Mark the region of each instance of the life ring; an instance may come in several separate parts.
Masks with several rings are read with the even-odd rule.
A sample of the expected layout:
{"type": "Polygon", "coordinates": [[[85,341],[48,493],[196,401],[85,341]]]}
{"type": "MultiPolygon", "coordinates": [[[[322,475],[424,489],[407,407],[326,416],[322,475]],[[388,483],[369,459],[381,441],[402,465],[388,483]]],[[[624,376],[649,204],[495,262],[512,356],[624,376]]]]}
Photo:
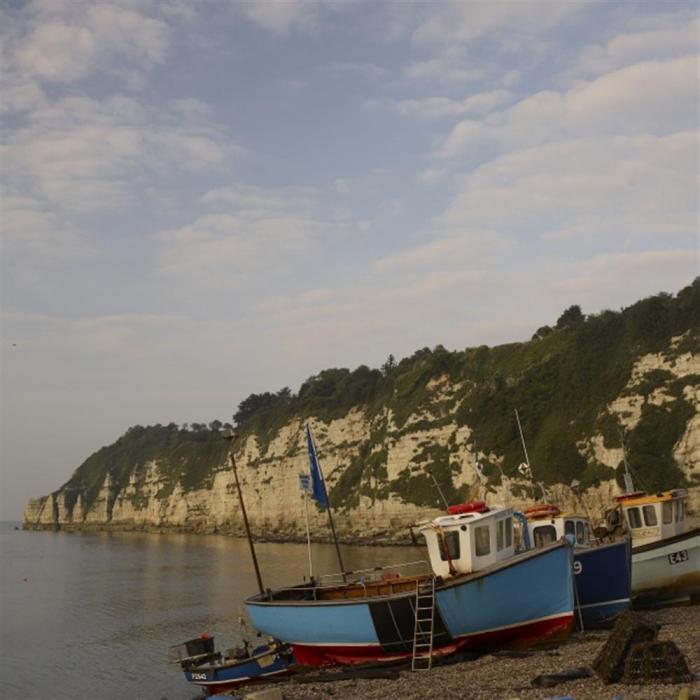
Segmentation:
{"type": "Polygon", "coordinates": [[[449,515],[457,515],[467,513],[483,513],[489,510],[485,502],[477,500],[451,506],[448,506],[447,510],[449,515]]]}
{"type": "Polygon", "coordinates": [[[554,505],[546,504],[537,504],[539,505],[532,506],[524,510],[525,516],[529,518],[556,517],[561,513],[560,509],[554,505]]]}

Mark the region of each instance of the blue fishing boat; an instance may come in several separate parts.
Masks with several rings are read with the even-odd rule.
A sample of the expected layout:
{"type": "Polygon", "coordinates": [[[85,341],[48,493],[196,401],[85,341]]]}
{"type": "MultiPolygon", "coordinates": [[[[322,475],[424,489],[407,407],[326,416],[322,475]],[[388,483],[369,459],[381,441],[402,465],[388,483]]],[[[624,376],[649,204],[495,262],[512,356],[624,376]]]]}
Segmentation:
{"type": "Polygon", "coordinates": [[[275,641],[251,649],[247,641],[244,646],[221,653],[214,650],[214,638],[206,635],[196,638],[170,648],[170,660],[179,664],[187,681],[201,688],[207,696],[221,693],[246,684],[258,681],[268,681],[273,677],[293,673],[297,665],[290,647],[275,641]]]}
{"type": "Polygon", "coordinates": [[[398,567],[387,567],[368,572],[343,572],[342,581],[326,582],[322,579],[258,594],[245,600],[249,616],[257,630],[291,644],[297,662],[303,665],[345,664],[427,657],[449,654],[461,649],[484,650],[559,641],[568,635],[573,625],[574,607],[572,549],[565,539],[535,550],[516,553],[513,532],[513,509],[497,506],[489,508],[480,502],[451,507],[447,514],[415,526],[425,538],[431,570],[409,576],[398,567]]]}
{"type": "Polygon", "coordinates": [[[567,535],[575,542],[573,568],[575,576],[576,608],[576,619],[582,630],[611,625],[616,616],[631,606],[631,546],[629,538],[609,543],[603,543],[595,537],[588,519],[581,515],[561,513],[558,507],[547,504],[539,504],[525,510],[529,539],[534,547],[542,547],[567,535]]]}

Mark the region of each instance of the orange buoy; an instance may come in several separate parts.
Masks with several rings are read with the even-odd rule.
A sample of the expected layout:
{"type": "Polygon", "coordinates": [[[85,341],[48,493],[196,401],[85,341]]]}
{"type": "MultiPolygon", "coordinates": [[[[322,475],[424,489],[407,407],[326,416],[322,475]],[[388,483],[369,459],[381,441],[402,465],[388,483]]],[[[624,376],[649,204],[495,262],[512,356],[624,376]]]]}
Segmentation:
{"type": "Polygon", "coordinates": [[[530,518],[557,517],[561,512],[559,508],[550,504],[537,504],[539,505],[532,506],[524,510],[525,517],[530,518]]]}
{"type": "Polygon", "coordinates": [[[451,506],[448,506],[447,510],[449,515],[455,515],[467,513],[483,513],[489,510],[484,501],[477,500],[451,506]]]}

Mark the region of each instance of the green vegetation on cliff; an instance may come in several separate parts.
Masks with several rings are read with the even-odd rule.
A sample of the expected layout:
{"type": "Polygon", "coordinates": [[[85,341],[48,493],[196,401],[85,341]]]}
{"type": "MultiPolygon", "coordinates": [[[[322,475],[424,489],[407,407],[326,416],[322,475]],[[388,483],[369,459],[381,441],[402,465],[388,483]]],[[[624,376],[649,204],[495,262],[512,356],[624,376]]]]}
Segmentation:
{"type": "Polygon", "coordinates": [[[84,507],[89,507],[96,499],[107,475],[109,475],[113,494],[121,493],[133,476],[138,492],[143,485],[146,474],[146,464],[156,460],[160,474],[165,478],[165,492],[158,495],[164,496],[179,482],[184,490],[206,487],[212,478],[215,469],[225,463],[228,445],[217,428],[196,424],[190,429],[172,423],[167,426],[132,427],[112,445],[104,447],[91,455],[74,473],[64,487],[67,508],[72,508],[79,492],[82,494],[84,507]]]}
{"type": "MultiPolygon", "coordinates": [[[[387,444],[403,434],[450,425],[470,427],[470,448],[501,458],[500,465],[481,459],[491,482],[513,474],[524,457],[513,412],[518,409],[536,479],[551,483],[579,480],[584,487],[611,477],[615,471],[595,461],[585,450],[586,439],[601,433],[606,447],[620,447],[618,419],[605,408],[625,392],[635,363],[643,354],[664,352],[667,360],[700,349],[700,278],[674,296],[660,293],[622,310],[585,316],[577,305],[565,310],[554,326],[541,326],[528,342],[451,351],[440,346],[422,349],[397,363],[391,355],[381,369],[326,369],[306,380],[295,395],[288,387],[274,393],[252,394],[241,402],[233,418],[242,437],[256,436],[263,463],[271,439],[287,423],[313,418],[326,423],[343,417],[353,409],[361,409],[369,422],[368,434],[331,489],[331,501],[346,509],[357,505],[360,495],[383,500],[391,493],[418,505],[435,504],[435,489],[424,469],[429,466],[450,501],[465,496],[452,485],[452,474],[462,467],[453,458],[458,449],[454,433],[447,446],[425,445],[394,481],[387,481],[387,444]]],[[[142,485],[146,464],[155,459],[164,484],[160,496],[166,496],[178,482],[185,490],[206,487],[225,460],[227,446],[217,421],[207,426],[195,424],[188,429],[175,425],[132,428],[115,443],[96,452],[79,467],[63,489],[70,507],[80,491],[85,506],[92,504],[109,473],[114,492],[121,492],[131,479],[142,485]]],[[[683,478],[672,457],[672,449],[682,435],[694,409],[682,388],[700,381],[697,376],[677,380],[671,372],[656,369],[626,391],[648,398],[661,387],[668,400],[660,406],[646,401],[639,423],[626,439],[628,460],[647,488],[678,486],[683,478]]],[[[291,441],[288,452],[291,457],[301,449],[301,441],[291,441]]]]}
{"type": "MultiPolygon", "coordinates": [[[[643,355],[665,351],[668,359],[699,350],[700,342],[700,278],[674,296],[664,293],[641,301],[621,311],[585,316],[577,305],[565,310],[554,327],[540,327],[529,342],[451,352],[442,347],[425,348],[396,363],[391,356],[381,371],[367,368],[326,370],[307,380],[295,396],[288,388],[277,394],[252,395],[242,402],[234,418],[244,434],[256,434],[261,445],[267,445],[270,435],[293,418],[303,420],[311,416],[327,422],[343,416],[353,407],[362,408],[371,421],[383,421],[390,410],[396,430],[382,433],[380,440],[395,438],[402,431],[434,428],[451,421],[471,427],[471,444],[484,453],[500,455],[504,474],[513,475],[524,456],[513,412],[518,408],[536,478],[548,483],[578,480],[585,487],[612,477],[613,470],[584,455],[581,443],[593,434],[603,433],[606,447],[620,447],[619,422],[605,408],[626,389],[635,362],[643,355]],[[444,377],[452,394],[448,401],[434,382],[444,377]],[[682,337],[670,352],[671,339],[682,337]]],[[[661,370],[646,375],[642,384],[631,391],[647,395],[663,385],[676,399],[659,411],[647,406],[627,445],[629,461],[650,488],[679,485],[683,479],[670,454],[694,409],[678,389],[681,384],[698,384],[697,376],[675,383],[671,373],[661,370]],[[656,437],[640,437],[651,430],[656,437]]],[[[372,475],[380,442],[372,434],[333,489],[332,500],[340,505],[353,506],[359,496],[379,487],[372,475]]],[[[407,501],[419,504],[434,500],[434,489],[423,471],[413,471],[410,464],[388,488],[407,501]]],[[[451,457],[449,449],[427,461],[451,496],[451,457]]],[[[486,461],[485,466],[491,481],[500,479],[500,469],[486,461]]]]}

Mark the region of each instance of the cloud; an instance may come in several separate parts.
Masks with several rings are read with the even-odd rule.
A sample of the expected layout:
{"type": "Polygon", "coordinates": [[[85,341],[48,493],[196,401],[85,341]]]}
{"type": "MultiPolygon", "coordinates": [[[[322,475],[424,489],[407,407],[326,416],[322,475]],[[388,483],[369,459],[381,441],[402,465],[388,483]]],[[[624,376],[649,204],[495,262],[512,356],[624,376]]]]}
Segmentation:
{"type": "Polygon", "coordinates": [[[235,7],[237,12],[253,23],[273,34],[284,36],[293,32],[306,33],[315,33],[320,29],[323,10],[332,4],[319,0],[286,0],[282,2],[269,2],[265,0],[253,0],[249,2],[237,3],[235,7]]]}
{"type": "Polygon", "coordinates": [[[604,42],[586,47],[577,59],[568,74],[575,76],[591,76],[603,74],[626,66],[651,60],[667,60],[697,53],[700,28],[700,20],[696,13],[680,11],[663,21],[663,17],[654,16],[653,26],[639,27],[639,19],[629,21],[626,31],[616,34],[604,42]],[[632,30],[637,24],[637,31],[632,30]]]}
{"type": "Polygon", "coordinates": [[[517,236],[521,241],[538,237],[549,241],[573,239],[578,245],[595,240],[610,247],[666,239],[671,244],[686,240],[694,231],[697,212],[697,134],[692,131],[660,137],[649,135],[596,137],[562,141],[504,154],[464,177],[460,192],[438,221],[444,231],[492,228],[504,234],[517,236]]]}
{"type": "Polygon", "coordinates": [[[192,172],[215,170],[228,164],[239,152],[215,124],[202,118],[207,109],[190,99],[183,112],[183,103],[175,104],[175,112],[147,107],[129,97],[114,96],[102,101],[84,97],[66,97],[36,109],[8,136],[3,155],[6,164],[5,177],[17,185],[21,183],[60,209],[80,214],[121,206],[138,196],[137,179],[143,183],[156,176],[166,176],[172,168],[192,172]]]}
{"type": "Polygon", "coordinates": [[[389,272],[394,270],[416,268],[427,268],[438,269],[444,272],[445,268],[455,265],[462,267],[466,261],[482,260],[486,256],[491,256],[500,252],[513,243],[507,237],[492,231],[484,231],[468,230],[462,235],[453,235],[439,238],[426,244],[420,245],[406,251],[385,256],[374,263],[374,268],[381,272],[389,272]]]}
{"type": "Polygon", "coordinates": [[[0,227],[3,243],[3,256],[8,270],[18,275],[18,268],[33,270],[85,260],[95,255],[95,248],[86,234],[67,220],[56,213],[46,209],[40,202],[26,195],[0,187],[0,227]]]}
{"type": "Polygon", "coordinates": [[[40,2],[26,5],[23,11],[15,14],[13,23],[5,30],[6,60],[11,72],[30,79],[34,78],[47,83],[71,83],[82,80],[96,72],[116,74],[120,72],[143,72],[165,61],[172,39],[172,29],[166,21],[129,7],[110,4],[96,4],[76,1],[69,3],[56,3],[40,2]]]}
{"type": "Polygon", "coordinates": [[[604,253],[580,260],[575,266],[569,265],[569,275],[559,275],[551,284],[552,295],[580,304],[586,312],[596,312],[633,303],[640,299],[662,291],[674,292],[691,282],[697,275],[700,262],[697,248],[680,248],[675,250],[653,249],[620,253],[604,253]]]}
{"type": "Polygon", "coordinates": [[[7,78],[0,84],[4,98],[0,102],[0,114],[13,114],[29,111],[46,104],[47,100],[46,94],[36,81],[30,80],[11,79],[7,78]]]}
{"type": "Polygon", "coordinates": [[[487,113],[508,101],[512,97],[507,90],[495,90],[493,91],[475,93],[461,100],[444,97],[433,97],[418,99],[403,100],[397,103],[395,107],[398,112],[404,116],[433,117],[458,116],[466,113],[478,114],[487,113]]]}
{"type": "Polygon", "coordinates": [[[417,175],[418,180],[427,184],[435,184],[444,180],[448,174],[446,169],[436,168],[429,168],[424,170],[417,175]]]}
{"type": "Polygon", "coordinates": [[[335,225],[331,221],[321,219],[317,192],[310,188],[295,187],[272,189],[240,185],[211,190],[200,199],[202,205],[214,211],[201,215],[189,225],[160,232],[157,237],[159,246],[158,270],[161,275],[202,283],[240,287],[247,283],[252,289],[265,285],[269,275],[287,274],[293,261],[300,261],[311,243],[323,232],[332,232],[335,225]]]}
{"type": "Polygon", "coordinates": [[[208,192],[199,199],[202,204],[212,207],[222,207],[237,209],[250,219],[254,217],[271,212],[290,211],[309,213],[316,206],[319,193],[315,188],[294,186],[272,189],[267,189],[255,186],[243,185],[234,185],[215,189],[208,192]]]}
{"type": "Polygon", "coordinates": [[[486,77],[487,71],[483,65],[478,65],[477,62],[468,60],[462,48],[449,48],[427,60],[410,62],[403,71],[405,75],[410,81],[436,82],[442,85],[459,85],[465,83],[478,81],[486,77]]]}
{"type": "Polygon", "coordinates": [[[664,134],[696,128],[698,122],[697,79],[697,58],[692,55],[668,61],[650,61],[629,66],[580,84],[565,92],[543,91],[526,98],[498,114],[493,114],[485,121],[464,120],[455,126],[440,148],[439,156],[453,157],[472,147],[481,147],[485,141],[498,144],[505,148],[549,142],[553,140],[605,134],[638,132],[664,134]]]}
{"type": "Polygon", "coordinates": [[[357,76],[367,81],[375,81],[386,78],[390,73],[387,69],[373,63],[366,62],[338,61],[332,61],[318,67],[316,72],[343,75],[357,76]]]}
{"type": "Polygon", "coordinates": [[[483,37],[498,34],[504,44],[514,42],[519,35],[536,36],[545,33],[554,27],[570,20],[592,2],[572,0],[566,2],[533,1],[513,3],[468,3],[457,0],[451,0],[442,4],[414,30],[413,39],[418,44],[443,44],[467,43],[483,37]]]}

